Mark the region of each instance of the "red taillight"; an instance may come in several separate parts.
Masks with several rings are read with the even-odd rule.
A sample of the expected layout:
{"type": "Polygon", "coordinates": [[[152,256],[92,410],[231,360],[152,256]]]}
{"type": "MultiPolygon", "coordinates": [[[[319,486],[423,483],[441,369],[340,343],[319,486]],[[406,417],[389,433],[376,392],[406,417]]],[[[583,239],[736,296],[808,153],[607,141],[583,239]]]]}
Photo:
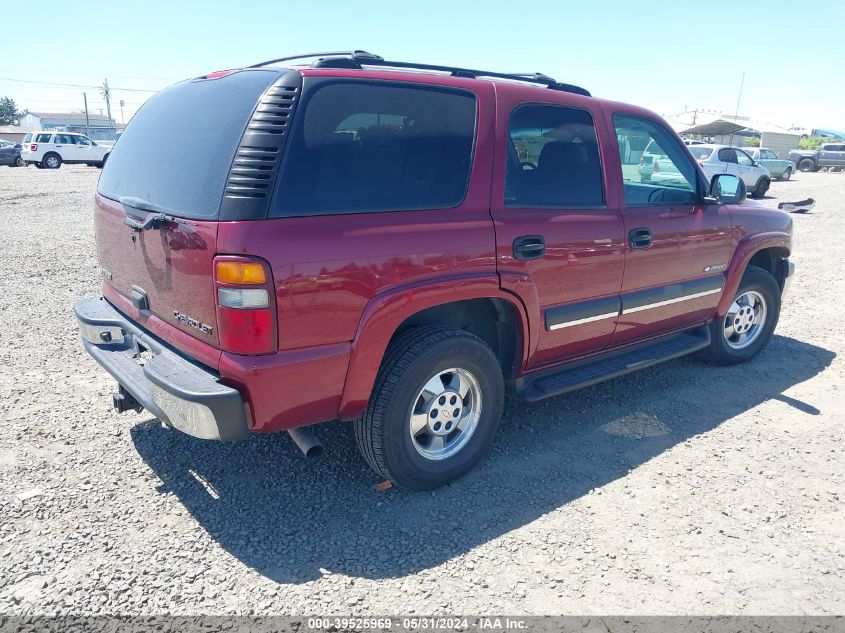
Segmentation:
{"type": "Polygon", "coordinates": [[[218,328],[221,346],[227,351],[238,354],[264,354],[275,350],[275,333],[273,325],[274,320],[269,309],[239,309],[227,308],[218,306],[218,328]]]}
{"type": "Polygon", "coordinates": [[[235,354],[265,354],[276,351],[276,313],[271,272],[267,263],[256,258],[233,256],[219,256],[214,259],[215,283],[215,297],[219,338],[222,349],[235,354]],[[263,270],[263,275],[253,274],[234,275],[235,272],[255,271],[258,266],[263,270]],[[242,266],[231,266],[236,263],[242,266]]]}
{"type": "Polygon", "coordinates": [[[30,151],[34,152],[37,151],[38,145],[34,143],[30,145],[30,151]]]}

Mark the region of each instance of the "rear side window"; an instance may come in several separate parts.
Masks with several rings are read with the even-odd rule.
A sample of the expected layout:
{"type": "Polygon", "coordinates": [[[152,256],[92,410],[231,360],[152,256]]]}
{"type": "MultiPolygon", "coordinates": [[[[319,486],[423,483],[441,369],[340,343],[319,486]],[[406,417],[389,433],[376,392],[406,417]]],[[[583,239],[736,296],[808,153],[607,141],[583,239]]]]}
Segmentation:
{"type": "Polygon", "coordinates": [[[51,138],[52,134],[38,134],[36,137],[36,142],[39,143],[49,143],[51,138]]]}
{"type": "Polygon", "coordinates": [[[153,96],[133,117],[113,149],[100,177],[98,190],[103,196],[116,200],[131,198],[150,204],[176,216],[200,219],[217,219],[230,167],[245,128],[262,93],[280,75],[273,71],[242,71],[211,80],[191,80],[174,85],[153,96]]]}
{"type": "Polygon", "coordinates": [[[601,166],[594,124],[591,114],[583,110],[553,105],[524,105],[516,108],[511,115],[509,126],[509,154],[505,185],[505,204],[511,207],[537,207],[600,206],[604,204],[601,166]]]}
{"type": "Polygon", "coordinates": [[[316,87],[307,100],[289,144],[270,213],[273,217],[406,210],[438,209],[459,206],[465,197],[471,167],[476,115],[476,97],[467,91],[418,86],[349,81],[327,83],[316,87]]]}

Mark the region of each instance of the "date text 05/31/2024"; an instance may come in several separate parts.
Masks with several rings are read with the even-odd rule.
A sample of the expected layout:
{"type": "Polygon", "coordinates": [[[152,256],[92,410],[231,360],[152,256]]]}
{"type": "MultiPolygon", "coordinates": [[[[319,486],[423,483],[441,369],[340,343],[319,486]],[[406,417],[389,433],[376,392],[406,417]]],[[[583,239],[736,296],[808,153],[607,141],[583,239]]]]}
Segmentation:
{"type": "Polygon", "coordinates": [[[425,630],[439,631],[448,630],[455,630],[462,631],[472,627],[483,630],[522,630],[526,628],[526,622],[520,619],[505,617],[482,617],[478,618],[454,617],[413,617],[399,618],[333,617],[321,618],[308,618],[308,628],[314,630],[373,630],[377,631],[390,630],[404,630],[408,631],[425,630]]]}

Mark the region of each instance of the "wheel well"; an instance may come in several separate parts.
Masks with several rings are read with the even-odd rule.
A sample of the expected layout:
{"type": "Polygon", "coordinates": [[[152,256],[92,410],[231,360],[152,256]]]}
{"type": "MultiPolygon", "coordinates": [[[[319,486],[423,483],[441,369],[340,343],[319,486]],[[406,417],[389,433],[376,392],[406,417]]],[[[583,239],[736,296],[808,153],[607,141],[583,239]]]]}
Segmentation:
{"type": "Polygon", "coordinates": [[[521,322],[515,307],[505,300],[494,298],[466,300],[439,305],[421,311],[407,318],[394,332],[391,342],[408,329],[424,325],[436,325],[448,328],[460,329],[476,335],[488,344],[498,359],[506,379],[514,374],[521,359],[518,355],[523,343],[521,322]]]}
{"type": "Polygon", "coordinates": [[[786,273],[786,259],[789,255],[784,249],[778,248],[767,248],[756,252],[749,261],[748,266],[754,266],[765,270],[771,274],[783,289],[786,273]]]}

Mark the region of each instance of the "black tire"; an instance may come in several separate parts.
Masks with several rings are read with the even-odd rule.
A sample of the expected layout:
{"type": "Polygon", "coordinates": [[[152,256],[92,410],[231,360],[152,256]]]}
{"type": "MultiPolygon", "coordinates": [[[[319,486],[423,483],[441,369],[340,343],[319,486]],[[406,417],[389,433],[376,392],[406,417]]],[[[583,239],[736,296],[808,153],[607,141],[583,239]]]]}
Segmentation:
{"type": "Polygon", "coordinates": [[[770,185],[770,179],[765,177],[761,177],[756,184],[754,189],[751,194],[751,198],[763,198],[768,190],[770,185]]]}
{"type": "Polygon", "coordinates": [[[798,165],[798,169],[803,172],[811,172],[816,171],[816,167],[815,163],[812,159],[806,158],[799,161],[798,165]]]}
{"type": "Polygon", "coordinates": [[[26,166],[26,163],[21,156],[18,156],[15,160],[12,166],[15,167],[22,167],[26,166]]]}
{"type": "Polygon", "coordinates": [[[57,169],[61,167],[62,161],[61,157],[57,154],[53,152],[49,152],[43,157],[41,162],[42,166],[46,169],[57,169]]]}
{"type": "Polygon", "coordinates": [[[792,169],[791,168],[787,168],[781,175],[780,179],[784,181],[788,181],[790,178],[792,173],[792,169]]]}
{"type": "Polygon", "coordinates": [[[766,316],[759,333],[750,345],[741,349],[734,348],[727,340],[725,327],[728,316],[714,320],[710,325],[711,335],[711,345],[704,350],[705,356],[718,365],[732,365],[747,362],[759,353],[769,341],[778,322],[781,304],[781,288],[773,276],[766,270],[754,266],[750,266],[746,269],[736,294],[735,299],[749,292],[754,292],[762,296],[765,303],[766,316]]]}
{"type": "Polygon", "coordinates": [[[33,163],[37,169],[44,169],[44,166],[39,162],[35,162],[37,163],[33,163]]]}
{"type": "Polygon", "coordinates": [[[411,330],[401,335],[388,349],[376,380],[370,400],[362,418],[354,423],[356,442],[366,461],[376,473],[398,485],[417,490],[427,490],[439,487],[463,475],[477,465],[488,452],[501,418],[504,398],[504,385],[501,367],[491,349],[480,338],[462,330],[425,327],[411,330]],[[476,381],[480,396],[479,418],[465,444],[453,455],[437,460],[422,456],[411,437],[410,419],[413,410],[420,400],[421,387],[433,376],[452,367],[470,372],[476,381]]]}

